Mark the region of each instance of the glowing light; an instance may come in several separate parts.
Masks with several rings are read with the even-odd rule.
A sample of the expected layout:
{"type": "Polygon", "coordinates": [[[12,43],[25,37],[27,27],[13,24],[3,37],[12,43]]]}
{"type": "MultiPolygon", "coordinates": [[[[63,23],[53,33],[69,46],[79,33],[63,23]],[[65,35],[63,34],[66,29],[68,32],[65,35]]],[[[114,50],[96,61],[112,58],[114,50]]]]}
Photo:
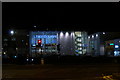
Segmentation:
{"type": "Polygon", "coordinates": [[[115,45],[113,44],[115,43],[110,43],[111,46],[115,45]]]}
{"type": "Polygon", "coordinates": [[[32,46],[36,46],[34,43],[32,46]]]}
{"type": "Polygon", "coordinates": [[[10,32],[13,36],[14,32],[12,29],[10,32]]]}
{"type": "Polygon", "coordinates": [[[35,26],[34,26],[35,28],[37,27],[35,26]]]}
{"type": "Polygon", "coordinates": [[[64,35],[62,31],[60,34],[60,38],[61,37],[64,35]]]}
{"type": "Polygon", "coordinates": [[[72,31],[71,36],[74,36],[74,32],[73,33],[72,31]]]}
{"type": "Polygon", "coordinates": [[[80,54],[82,54],[82,51],[77,52],[80,54]]]}
{"type": "Polygon", "coordinates": [[[82,48],[78,48],[78,50],[82,50],[82,48]]]}
{"type": "Polygon", "coordinates": [[[105,34],[105,32],[102,33],[105,34]]]}
{"type": "Polygon", "coordinates": [[[6,52],[3,53],[6,54],[6,52]]]}
{"type": "Polygon", "coordinates": [[[87,37],[90,39],[90,36],[87,37]]]}
{"type": "Polygon", "coordinates": [[[32,61],[34,60],[33,58],[32,61]]]}
{"type": "Polygon", "coordinates": [[[81,32],[75,32],[76,36],[81,37],[81,32]]]}
{"type": "Polygon", "coordinates": [[[79,37],[81,37],[81,34],[78,34],[80,35],[76,35],[79,37]]]}
{"type": "Polygon", "coordinates": [[[18,48],[15,49],[18,50],[18,48]]]}
{"type": "MultiPolygon", "coordinates": [[[[52,38],[56,38],[58,36],[56,35],[36,35],[36,38],[49,38],[47,37],[52,38]]],[[[34,38],[35,38],[35,37],[34,36],[34,38]]]]}
{"type": "Polygon", "coordinates": [[[69,34],[67,31],[65,35],[67,37],[69,34]]]}
{"type": "Polygon", "coordinates": [[[17,56],[13,56],[16,58],[17,58],[17,56]]]}
{"type": "Polygon", "coordinates": [[[92,38],[94,38],[94,35],[92,35],[92,38]]]}
{"type": "Polygon", "coordinates": [[[119,48],[119,45],[115,45],[115,48],[119,48]]]}
{"type": "Polygon", "coordinates": [[[40,40],[38,40],[38,43],[42,43],[42,41],[40,40]]]}
{"type": "Polygon", "coordinates": [[[29,61],[29,59],[26,59],[26,61],[29,61]]]}
{"type": "Polygon", "coordinates": [[[77,39],[78,43],[79,42],[83,41],[81,39],[77,39]]]}
{"type": "Polygon", "coordinates": [[[96,37],[98,37],[98,34],[96,34],[96,37]]]}
{"type": "Polygon", "coordinates": [[[114,51],[114,56],[119,56],[120,54],[119,55],[120,52],[118,51],[114,51]]]}
{"type": "Polygon", "coordinates": [[[78,46],[82,46],[82,44],[78,44],[78,46]]]}

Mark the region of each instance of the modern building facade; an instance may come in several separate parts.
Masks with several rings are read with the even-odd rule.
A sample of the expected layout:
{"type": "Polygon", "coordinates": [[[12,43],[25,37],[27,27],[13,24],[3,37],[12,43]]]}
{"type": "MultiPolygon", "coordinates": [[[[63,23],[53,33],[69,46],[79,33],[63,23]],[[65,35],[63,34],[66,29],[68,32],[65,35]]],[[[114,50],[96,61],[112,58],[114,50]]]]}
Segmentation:
{"type": "Polygon", "coordinates": [[[106,55],[111,56],[120,56],[120,39],[113,39],[115,40],[111,40],[104,42],[106,43],[105,46],[105,51],[106,55]]]}
{"type": "Polygon", "coordinates": [[[13,31],[8,34],[4,35],[2,39],[3,39],[2,48],[2,53],[4,57],[8,56],[12,56],[23,55],[27,56],[27,55],[32,57],[36,57],[40,55],[41,54],[45,54],[50,55],[54,54],[67,55],[85,55],[100,56],[105,55],[120,56],[120,39],[113,39],[109,40],[111,35],[110,35],[106,32],[99,32],[92,34],[88,36],[87,32],[83,31],[32,31],[20,30],[16,30],[14,31],[13,31]]]}
{"type": "Polygon", "coordinates": [[[29,52],[29,47],[28,49],[29,45],[29,42],[28,44],[29,40],[29,35],[28,34],[30,33],[25,30],[13,30],[15,31],[11,30],[9,31],[8,32],[8,33],[3,35],[2,42],[2,48],[3,58],[6,57],[10,56],[8,57],[14,57],[20,54],[21,55],[25,55],[25,56],[30,54],[28,54],[29,52]]]}
{"type": "Polygon", "coordinates": [[[114,42],[114,56],[120,56],[120,39],[115,39],[114,42]]]}
{"type": "Polygon", "coordinates": [[[59,32],[61,31],[32,31],[34,32],[30,32],[29,42],[30,46],[30,53],[32,57],[33,55],[33,57],[38,55],[41,54],[54,54],[69,55],[77,55],[81,54],[81,55],[86,53],[87,51],[87,32],[83,32],[77,31],[76,32],[72,31],[71,32],[69,31],[65,32],[67,31],[59,32]]]}
{"type": "Polygon", "coordinates": [[[102,55],[111,56],[120,56],[120,47],[119,49],[120,43],[120,39],[117,39],[115,38],[120,36],[117,36],[119,32],[98,32],[93,34],[92,34],[88,36],[88,48],[87,46],[88,50],[88,53],[91,53],[88,55],[99,56],[104,56],[102,55]]]}
{"type": "Polygon", "coordinates": [[[88,54],[91,55],[96,56],[100,56],[104,55],[104,39],[103,35],[105,35],[105,32],[98,32],[93,34],[92,34],[88,36],[88,48],[87,46],[88,50],[88,54]]]}

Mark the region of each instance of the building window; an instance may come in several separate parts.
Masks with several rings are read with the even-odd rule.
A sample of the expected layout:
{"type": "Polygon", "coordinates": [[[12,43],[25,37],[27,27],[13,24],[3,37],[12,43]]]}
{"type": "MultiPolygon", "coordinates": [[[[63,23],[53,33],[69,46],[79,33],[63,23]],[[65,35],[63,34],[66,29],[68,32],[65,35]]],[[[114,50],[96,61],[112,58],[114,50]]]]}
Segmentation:
{"type": "Polygon", "coordinates": [[[12,41],[15,41],[16,39],[17,38],[12,38],[12,41]]]}
{"type": "Polygon", "coordinates": [[[4,41],[8,41],[8,39],[4,39],[4,41]]]}

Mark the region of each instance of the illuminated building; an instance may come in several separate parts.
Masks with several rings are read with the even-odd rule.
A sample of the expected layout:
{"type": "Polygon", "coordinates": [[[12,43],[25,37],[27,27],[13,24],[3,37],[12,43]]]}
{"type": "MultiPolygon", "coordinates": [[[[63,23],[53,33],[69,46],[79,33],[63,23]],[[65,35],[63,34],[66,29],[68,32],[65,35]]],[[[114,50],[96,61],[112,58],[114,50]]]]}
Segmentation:
{"type": "Polygon", "coordinates": [[[57,32],[48,31],[50,32],[46,31],[41,31],[43,32],[39,31],[38,32],[34,31],[36,32],[30,32],[30,38],[29,36],[30,40],[29,39],[30,43],[30,52],[31,56],[35,56],[34,57],[40,54],[51,54],[49,53],[53,54],[51,53],[57,53],[57,43],[58,45],[57,38],[58,40],[57,36],[57,32]],[[39,42],[41,39],[41,43],[39,42]]]}
{"type": "Polygon", "coordinates": [[[69,32],[63,31],[64,32],[56,31],[58,32],[54,31],[32,31],[34,32],[30,32],[30,38],[29,36],[30,40],[29,38],[30,44],[30,52],[31,56],[37,56],[39,54],[54,54],[69,55],[81,54],[81,55],[86,53],[87,51],[87,33],[85,32],[80,32],[78,31],[74,32],[70,31],[72,32],[68,31],[69,32]],[[41,40],[41,44],[39,46],[38,41],[39,40],[41,40]],[[59,47],[61,49],[58,49],[58,45],[59,47]]]}
{"type": "Polygon", "coordinates": [[[113,39],[115,40],[111,40],[104,42],[106,43],[105,46],[106,46],[105,49],[106,55],[111,56],[120,56],[120,39],[113,39]]]}
{"type": "Polygon", "coordinates": [[[92,34],[88,36],[88,46],[89,44],[87,51],[88,49],[88,53],[93,56],[97,56],[104,55],[104,36],[102,35],[105,35],[105,31],[104,33],[102,32],[98,32],[93,34],[92,34]]]}
{"type": "Polygon", "coordinates": [[[115,39],[114,42],[114,56],[120,56],[120,39],[115,39]]]}
{"type": "Polygon", "coordinates": [[[120,39],[116,39],[118,37],[119,38],[119,34],[118,36],[119,32],[98,32],[93,34],[92,34],[88,36],[88,46],[89,44],[88,48],[87,46],[88,54],[95,56],[104,56],[102,55],[111,56],[120,56],[120,47],[119,49],[120,43],[120,39]]]}

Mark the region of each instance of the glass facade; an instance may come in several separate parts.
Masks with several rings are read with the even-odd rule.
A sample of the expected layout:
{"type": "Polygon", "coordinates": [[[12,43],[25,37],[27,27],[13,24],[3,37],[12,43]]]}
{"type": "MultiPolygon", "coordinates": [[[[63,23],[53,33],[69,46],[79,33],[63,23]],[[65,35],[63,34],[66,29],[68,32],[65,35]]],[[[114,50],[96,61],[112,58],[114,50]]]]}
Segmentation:
{"type": "Polygon", "coordinates": [[[85,32],[78,32],[80,31],[76,32],[58,32],[52,31],[54,32],[50,31],[38,31],[34,32],[30,32],[30,54],[35,56],[37,54],[47,54],[47,53],[49,54],[56,53],[54,54],[58,53],[66,55],[81,54],[85,54],[87,51],[87,33],[85,32]],[[40,40],[40,44],[39,42],[40,40]],[[59,50],[58,48],[59,46],[59,50]]]}
{"type": "Polygon", "coordinates": [[[75,50],[77,54],[85,54],[87,51],[87,33],[85,32],[75,32],[75,50]]]}
{"type": "Polygon", "coordinates": [[[31,47],[31,53],[34,54],[34,53],[37,54],[42,54],[53,53],[57,53],[57,32],[31,32],[30,45],[31,43],[30,49],[31,47]],[[41,40],[41,43],[39,44],[38,45],[38,40],[41,40]]]}

